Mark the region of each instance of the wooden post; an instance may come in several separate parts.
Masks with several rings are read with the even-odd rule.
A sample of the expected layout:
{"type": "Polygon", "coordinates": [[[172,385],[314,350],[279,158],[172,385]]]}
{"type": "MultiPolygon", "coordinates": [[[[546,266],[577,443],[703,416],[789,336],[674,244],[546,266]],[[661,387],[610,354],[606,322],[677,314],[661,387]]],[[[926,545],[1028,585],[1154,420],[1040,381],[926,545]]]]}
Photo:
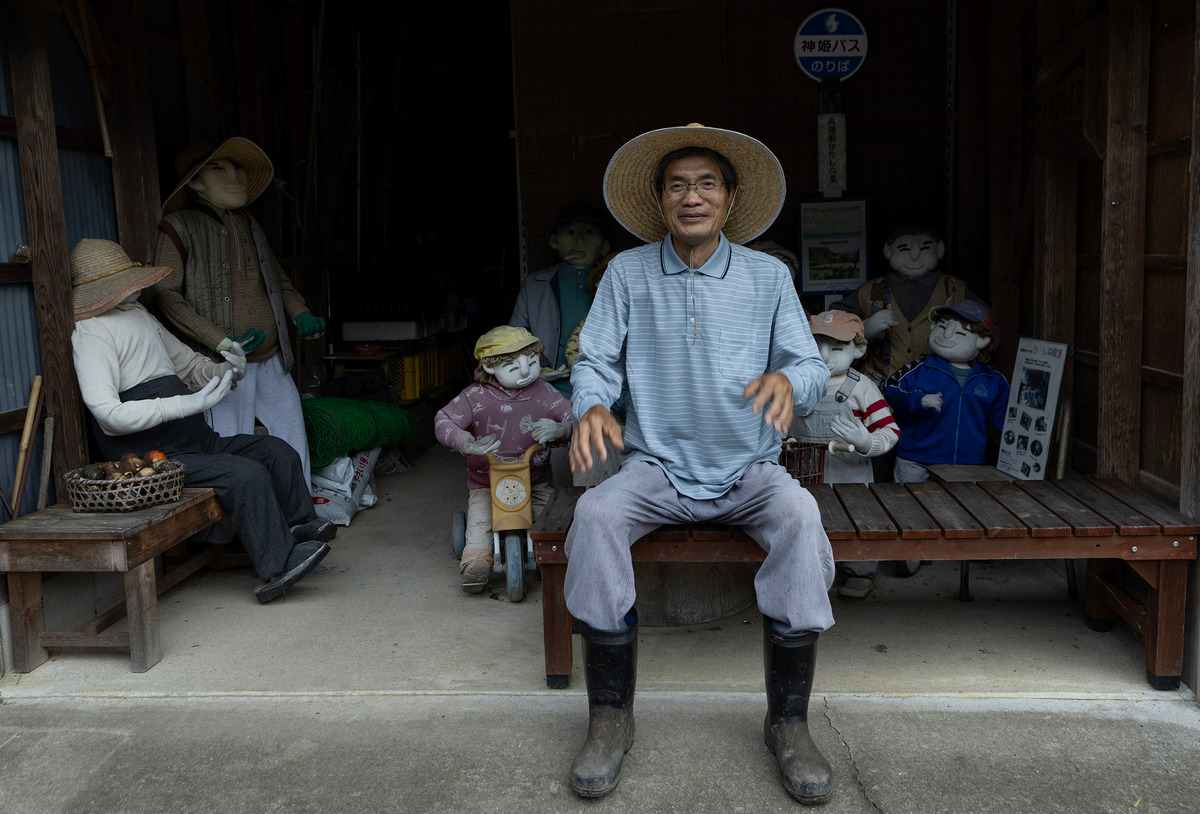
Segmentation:
{"type": "Polygon", "coordinates": [[[1002,326],[1005,338],[999,355],[991,361],[1001,371],[1012,369],[1016,344],[1013,340],[1021,334],[1019,276],[1019,263],[1022,229],[1021,142],[1021,72],[1014,68],[1022,51],[1022,5],[1013,3],[991,4],[989,35],[990,66],[988,79],[990,107],[988,142],[989,147],[990,211],[990,303],[1002,326]]]}
{"type": "Polygon", "coordinates": [[[153,260],[161,204],[147,61],[145,29],[142,23],[142,0],[99,0],[97,17],[107,48],[112,87],[117,90],[110,106],[109,120],[114,150],[112,167],[119,241],[134,261],[148,263],[153,260]]]}
{"type": "Polygon", "coordinates": [[[1137,485],[1140,471],[1140,410],[1142,353],[1146,167],[1146,131],[1148,111],[1151,14],[1149,4],[1135,0],[1114,0],[1109,7],[1108,34],[1108,115],[1103,180],[1101,258],[1101,309],[1098,426],[1098,468],[1100,476],[1118,478],[1137,485]]]}
{"type": "MultiPolygon", "coordinates": [[[[1038,311],[1040,316],[1037,335],[1047,340],[1071,344],[1075,341],[1077,199],[1078,163],[1076,159],[1058,157],[1044,154],[1036,161],[1037,191],[1035,204],[1034,279],[1039,281],[1038,311]]],[[[1065,366],[1060,399],[1073,402],[1073,363],[1065,366]]],[[[1070,452],[1071,439],[1066,435],[1061,442],[1070,452]]]]}
{"type": "MultiPolygon", "coordinates": [[[[1181,500],[1180,511],[1192,517],[1200,517],[1200,425],[1192,418],[1200,414],[1200,105],[1194,96],[1200,87],[1200,0],[1197,0],[1193,36],[1193,53],[1191,139],[1191,151],[1189,165],[1189,211],[1183,372],[1180,489],[1181,500]]],[[[1198,568],[1194,562],[1190,569],[1188,593],[1189,598],[1183,672],[1183,680],[1194,689],[1200,676],[1200,603],[1196,599],[1198,568]]]]}
{"type": "Polygon", "coordinates": [[[51,86],[42,4],[36,0],[16,0],[9,4],[6,35],[10,54],[11,79],[17,126],[17,144],[31,256],[35,309],[39,330],[47,416],[56,417],[57,434],[53,458],[56,477],[86,462],[87,448],[80,395],[72,363],[70,337],[74,327],[69,262],[51,86]]]}

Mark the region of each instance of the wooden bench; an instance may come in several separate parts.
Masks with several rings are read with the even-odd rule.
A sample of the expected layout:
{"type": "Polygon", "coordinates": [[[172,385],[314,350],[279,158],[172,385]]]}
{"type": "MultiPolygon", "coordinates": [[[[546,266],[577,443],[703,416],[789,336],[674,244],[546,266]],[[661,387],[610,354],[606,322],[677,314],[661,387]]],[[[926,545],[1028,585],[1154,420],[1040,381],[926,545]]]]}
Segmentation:
{"type": "Polygon", "coordinates": [[[154,559],[194,534],[205,529],[227,514],[212,489],[185,488],[178,501],[129,512],[75,513],[68,504],[54,505],[0,526],[0,572],[7,572],[16,672],[29,672],[48,659],[47,647],[129,648],[132,672],[145,672],[163,657],[158,632],[157,595],[216,559],[223,547],[213,546],[156,579],[154,559]],[[57,572],[123,572],[126,600],[95,619],[81,631],[72,633],[46,632],[41,574],[57,572]],[[123,616],[128,616],[128,633],[100,634],[123,616]]]}
{"type": "MultiPolygon", "coordinates": [[[[1199,523],[1117,481],[1077,479],[1058,481],[1021,481],[848,484],[805,486],[817,501],[836,561],[891,560],[967,561],[972,560],[1086,558],[1085,616],[1092,629],[1109,630],[1119,616],[1144,638],[1147,679],[1158,690],[1178,689],[1182,667],[1188,562],[1196,558],[1199,523]],[[1123,588],[1122,562],[1144,587],[1144,598],[1123,588]]],[[[566,607],[563,592],[567,561],[563,545],[581,489],[558,490],[532,531],[536,559],[541,568],[547,684],[553,687],[567,687],[572,666],[572,619],[566,607]]],[[[636,542],[630,551],[635,562],[762,562],[765,552],[737,527],[688,525],[663,527],[636,542]]]]}

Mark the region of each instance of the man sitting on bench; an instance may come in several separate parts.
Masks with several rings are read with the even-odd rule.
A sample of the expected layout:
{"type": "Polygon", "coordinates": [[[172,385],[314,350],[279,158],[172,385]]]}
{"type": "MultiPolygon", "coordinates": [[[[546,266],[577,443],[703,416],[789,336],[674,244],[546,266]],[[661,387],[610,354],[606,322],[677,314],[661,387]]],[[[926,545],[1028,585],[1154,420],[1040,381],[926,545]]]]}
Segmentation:
{"type": "Polygon", "coordinates": [[[764,740],[776,757],[785,790],[802,803],[824,803],[831,793],[831,769],[810,737],[806,722],[818,634],[834,624],[828,594],[834,575],[834,561],[815,500],[777,462],[795,408],[806,413],[824,396],[829,376],[784,263],[741,246],[770,227],[784,201],[784,175],[778,160],[762,142],[737,132],[691,125],[651,131],[623,145],[610,161],[603,184],[607,205],[618,222],[649,245],[622,253],[609,263],[582,331],[579,358],[571,376],[577,431],[569,454],[573,471],[585,471],[606,458],[605,439],[623,451],[621,471],[580,496],[566,543],[565,599],[568,609],[581,624],[589,711],[589,734],[572,767],[570,785],[582,797],[600,797],[616,786],[623,758],[634,740],[632,709],[636,672],[637,619],[630,545],[659,525],[691,522],[737,524],[768,552],[755,580],[758,605],[763,614],[767,701],[764,740]],[[630,398],[624,434],[609,410],[627,387],[630,398]]]}
{"type": "Polygon", "coordinates": [[[263,604],[276,598],[313,569],[327,555],[336,527],[316,517],[297,453],[284,441],[270,436],[244,435],[221,437],[208,427],[201,415],[219,401],[246,369],[245,355],[236,343],[222,354],[227,361],[218,364],[181,343],[137,302],[139,292],[170,272],[168,267],[145,267],[132,261],[119,245],[107,240],[82,239],[70,253],[75,327],[72,336],[74,363],[82,396],[95,423],[94,436],[102,454],[114,462],[127,452],[142,454],[154,448],[184,465],[186,485],[214,489],[263,582],[254,593],[263,604]]]}

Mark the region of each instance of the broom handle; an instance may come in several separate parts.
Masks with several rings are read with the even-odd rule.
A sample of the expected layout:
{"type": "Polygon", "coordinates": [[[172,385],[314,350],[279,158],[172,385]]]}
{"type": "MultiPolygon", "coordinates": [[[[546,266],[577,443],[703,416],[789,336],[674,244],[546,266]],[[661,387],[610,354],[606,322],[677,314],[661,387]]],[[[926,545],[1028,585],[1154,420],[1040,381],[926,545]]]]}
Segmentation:
{"type": "Polygon", "coordinates": [[[12,510],[12,516],[14,520],[19,514],[24,491],[24,483],[27,473],[31,439],[41,413],[41,397],[42,375],[36,375],[33,381],[29,403],[26,410],[26,417],[19,448],[16,472],[14,479],[14,492],[12,510]]]}

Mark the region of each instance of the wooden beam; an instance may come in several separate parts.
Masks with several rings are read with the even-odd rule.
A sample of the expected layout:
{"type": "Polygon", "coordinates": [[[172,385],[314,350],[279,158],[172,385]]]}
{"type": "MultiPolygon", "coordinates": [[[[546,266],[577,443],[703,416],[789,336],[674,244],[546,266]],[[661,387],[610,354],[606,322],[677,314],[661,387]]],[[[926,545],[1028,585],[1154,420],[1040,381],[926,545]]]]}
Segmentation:
{"type": "Polygon", "coordinates": [[[82,402],[72,364],[70,338],[74,325],[70,285],[70,270],[60,173],[56,146],[53,98],[42,5],[38,0],[16,0],[8,5],[6,36],[10,53],[10,69],[17,128],[17,145],[31,257],[35,311],[38,324],[45,397],[45,414],[56,421],[53,467],[55,479],[86,462],[87,446],[83,420],[82,402]]]}
{"type": "MultiPolygon", "coordinates": [[[[1019,258],[1024,248],[1018,242],[1022,233],[1022,177],[1021,144],[1022,98],[1021,71],[1013,69],[1013,61],[1022,51],[1022,3],[992,3],[990,7],[988,89],[989,108],[988,157],[988,175],[990,206],[990,304],[1010,340],[1021,334],[1019,258]]],[[[991,363],[1001,370],[1011,370],[1015,354],[1016,342],[1005,341],[991,363]]]]}
{"type": "Polygon", "coordinates": [[[1148,112],[1151,5],[1137,0],[1114,0],[1109,6],[1108,39],[1108,114],[1103,178],[1101,256],[1101,318],[1098,421],[1099,475],[1136,483],[1140,469],[1140,375],[1143,323],[1143,262],[1146,202],[1146,136],[1148,112]]]}
{"type": "Polygon", "coordinates": [[[119,241],[134,261],[149,262],[153,259],[161,204],[146,52],[147,48],[141,0],[99,0],[97,8],[102,34],[108,46],[111,86],[117,91],[110,103],[108,119],[113,149],[112,167],[119,241]]]}
{"type": "MultiPolygon", "coordinates": [[[[217,105],[213,76],[213,64],[205,3],[198,3],[191,0],[178,0],[181,33],[180,44],[182,49],[187,101],[188,134],[190,143],[207,142],[216,147],[220,140],[220,117],[217,105]]],[[[189,145],[177,145],[178,150],[189,145]]]]}
{"type": "Polygon", "coordinates": [[[1189,165],[1189,220],[1187,261],[1182,412],[1184,419],[1182,423],[1180,489],[1183,501],[1179,511],[1200,517],[1200,422],[1191,419],[1200,414],[1200,146],[1200,104],[1196,100],[1196,93],[1200,86],[1200,1],[1197,6],[1193,39],[1194,57],[1192,83],[1191,150],[1189,165]]]}
{"type": "Polygon", "coordinates": [[[264,103],[256,13],[256,3],[250,2],[233,3],[233,47],[237,71],[237,92],[239,109],[240,135],[262,146],[266,135],[265,121],[263,115],[264,103]]]}

